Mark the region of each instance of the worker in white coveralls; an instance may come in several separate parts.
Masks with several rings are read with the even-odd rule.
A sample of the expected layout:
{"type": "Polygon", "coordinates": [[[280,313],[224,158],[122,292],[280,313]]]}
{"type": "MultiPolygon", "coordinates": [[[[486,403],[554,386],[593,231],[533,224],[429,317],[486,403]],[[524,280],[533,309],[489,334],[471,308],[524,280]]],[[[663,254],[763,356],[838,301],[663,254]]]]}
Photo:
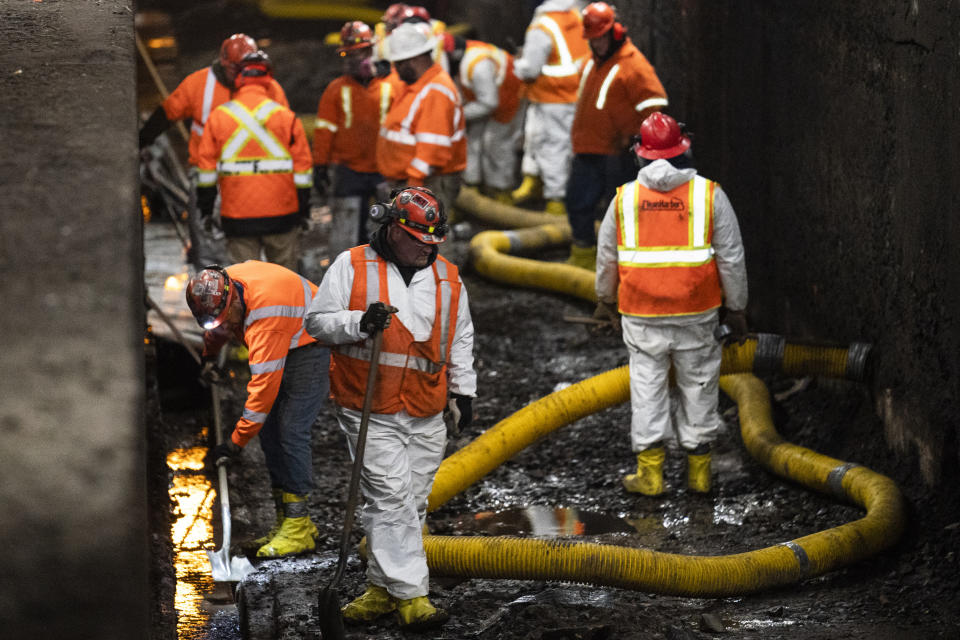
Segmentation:
{"type": "Polygon", "coordinates": [[[711,491],[711,444],[719,427],[718,384],[723,346],[715,337],[720,307],[726,307],[724,322],[731,328],[732,338],[743,341],[746,335],[747,279],[743,246],[735,212],[720,185],[697,174],[689,149],[692,142],[673,118],[657,111],[641,124],[641,139],[633,147],[642,166],[636,180],[621,186],[606,212],[599,231],[596,278],[597,312],[620,324],[629,353],[631,404],[631,446],[637,458],[637,472],[622,479],[627,491],[653,496],[663,493],[664,441],[671,432],[671,412],[668,374],[672,365],[675,375],[678,403],[673,416],[677,439],[688,457],[688,489],[698,494],[711,491]]]}
{"type": "Polygon", "coordinates": [[[445,450],[447,435],[444,411],[461,430],[470,425],[477,378],[473,366],[473,327],[466,293],[456,266],[437,253],[447,231],[447,220],[442,203],[425,187],[408,187],[398,192],[390,203],[374,205],[371,217],[383,222],[371,237],[371,243],[340,253],[326,273],[306,317],[307,332],[333,347],[331,386],[339,423],[355,455],[374,333],[383,328],[378,376],[368,425],[360,486],[365,500],[360,519],[367,537],[367,590],[341,610],[347,623],[367,623],[396,610],[402,629],[419,630],[441,626],[449,616],[428,600],[429,573],[422,538],[428,495],[445,450]]]}
{"type": "Polygon", "coordinates": [[[546,0],[537,7],[526,32],[522,51],[516,59],[514,67],[516,75],[527,84],[527,98],[529,102],[525,116],[523,154],[521,168],[524,177],[520,185],[511,195],[516,205],[528,202],[541,196],[546,199],[545,211],[566,216],[564,201],[572,156],[571,134],[582,67],[589,56],[589,46],[582,34],[582,23],[576,0],[546,0]]]}

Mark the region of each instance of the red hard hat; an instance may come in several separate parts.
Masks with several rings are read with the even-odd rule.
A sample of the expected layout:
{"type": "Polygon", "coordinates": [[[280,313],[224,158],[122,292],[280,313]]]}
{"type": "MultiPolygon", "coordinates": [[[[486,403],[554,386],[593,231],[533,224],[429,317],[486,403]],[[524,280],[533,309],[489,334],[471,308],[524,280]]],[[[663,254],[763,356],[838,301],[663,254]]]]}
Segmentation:
{"type": "Polygon", "coordinates": [[[188,281],[185,292],[187,304],[200,326],[207,330],[215,329],[221,325],[227,317],[231,305],[236,297],[235,287],[226,272],[222,267],[215,265],[203,269],[188,281]]]}
{"type": "Polygon", "coordinates": [[[658,159],[668,159],[683,154],[691,145],[691,139],[684,134],[680,126],[674,118],[660,112],[655,112],[646,118],[641,125],[640,140],[634,146],[635,153],[642,158],[653,160],[658,159]]]}
{"type": "Polygon", "coordinates": [[[381,19],[385,25],[388,32],[392,30],[402,22],[401,17],[405,10],[409,8],[407,4],[403,3],[394,3],[387,8],[381,19]]]}
{"type": "Polygon", "coordinates": [[[392,213],[400,227],[422,242],[428,244],[438,244],[444,242],[447,229],[447,218],[442,204],[429,189],[422,187],[408,187],[399,192],[393,200],[392,213]]]}
{"type": "Polygon", "coordinates": [[[255,40],[251,37],[242,33],[237,33],[224,40],[221,45],[219,55],[219,63],[226,69],[236,71],[237,66],[245,55],[257,51],[258,48],[255,40]]]}
{"type": "Polygon", "coordinates": [[[402,13],[400,17],[400,23],[413,19],[421,20],[425,22],[430,22],[431,18],[430,14],[426,8],[422,6],[408,6],[402,13]]]}
{"type": "Polygon", "coordinates": [[[372,30],[368,25],[361,21],[352,21],[344,24],[340,33],[341,45],[337,50],[338,53],[343,53],[350,50],[372,47],[374,34],[372,30]]]}
{"type": "Polygon", "coordinates": [[[604,2],[593,2],[585,7],[582,12],[583,37],[587,39],[592,39],[600,37],[612,28],[616,19],[615,11],[613,7],[604,2]]]}

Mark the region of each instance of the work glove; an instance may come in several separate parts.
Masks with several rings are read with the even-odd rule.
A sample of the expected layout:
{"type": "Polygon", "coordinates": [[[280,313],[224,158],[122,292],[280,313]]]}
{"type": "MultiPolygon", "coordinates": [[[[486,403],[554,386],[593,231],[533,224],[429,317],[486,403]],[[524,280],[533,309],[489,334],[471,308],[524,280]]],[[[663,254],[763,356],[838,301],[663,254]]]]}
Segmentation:
{"type": "Polygon", "coordinates": [[[313,181],[314,187],[317,193],[321,198],[325,198],[328,194],[331,182],[327,165],[316,165],[313,170],[313,181]]]}
{"type": "Polygon", "coordinates": [[[458,436],[462,430],[469,428],[472,423],[473,412],[472,411],[472,397],[456,394],[451,394],[444,412],[444,420],[447,427],[448,435],[453,436],[458,436]]]}
{"type": "Polygon", "coordinates": [[[389,327],[392,314],[398,312],[397,308],[378,301],[371,304],[363,314],[360,321],[360,330],[370,335],[379,330],[383,330],[389,327]]]}
{"type": "Polygon", "coordinates": [[[730,333],[725,340],[724,344],[730,344],[734,341],[741,345],[745,343],[748,333],[748,329],[745,311],[741,310],[739,311],[727,310],[725,315],[724,322],[730,329],[730,333]]]}
{"type": "Polygon", "coordinates": [[[217,445],[207,453],[205,463],[208,468],[213,469],[223,465],[228,465],[238,461],[242,451],[241,447],[232,442],[232,439],[217,445]]]}
{"type": "Polygon", "coordinates": [[[620,335],[622,331],[621,324],[621,317],[616,302],[611,302],[599,301],[593,314],[593,318],[599,320],[608,322],[608,325],[587,325],[588,333],[595,337],[611,336],[620,335]]]}
{"type": "Polygon", "coordinates": [[[206,360],[202,365],[200,373],[200,380],[206,387],[223,382],[227,377],[226,372],[218,366],[216,362],[212,360],[206,360]]]}

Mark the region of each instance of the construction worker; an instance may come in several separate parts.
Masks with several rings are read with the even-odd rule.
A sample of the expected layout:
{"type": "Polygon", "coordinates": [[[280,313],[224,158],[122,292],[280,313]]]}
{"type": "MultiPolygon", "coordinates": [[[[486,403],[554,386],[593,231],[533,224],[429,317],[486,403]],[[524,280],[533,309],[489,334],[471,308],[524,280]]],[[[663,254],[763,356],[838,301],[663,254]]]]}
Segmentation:
{"type": "Polygon", "coordinates": [[[400,191],[390,203],[374,205],[370,215],[382,221],[368,244],[342,253],[328,269],[307,315],[306,328],[316,338],[332,345],[334,364],[330,383],[339,423],[355,453],[370,362],[372,334],[383,328],[378,377],[368,425],[360,486],[365,500],[360,519],[367,536],[367,590],[341,610],[345,621],[352,623],[366,623],[397,610],[402,629],[421,630],[442,625],[449,615],[429,602],[429,574],[422,539],[428,496],[446,446],[445,411],[458,429],[467,429],[472,419],[472,400],[477,386],[473,365],[473,327],[466,292],[455,265],[438,255],[438,245],[444,241],[448,223],[442,202],[424,187],[409,187],[400,191]]]}
{"type": "Polygon", "coordinates": [[[249,351],[248,361],[251,373],[244,410],[227,441],[213,449],[208,460],[216,466],[238,460],[243,448],[258,434],[265,459],[277,511],[275,523],[268,534],[254,541],[258,557],[276,557],[311,551],[315,548],[318,532],[309,515],[307,497],[313,486],[311,439],[312,426],[325,401],[328,389],[329,349],[304,331],[304,316],[316,292],[316,285],[280,265],[257,261],[248,261],[224,268],[215,265],[201,270],[188,282],[185,293],[188,306],[205,333],[204,358],[213,358],[226,341],[242,343],[249,351]]]}
{"type": "Polygon", "coordinates": [[[272,66],[265,52],[258,51],[243,56],[235,82],[237,89],[235,96],[210,114],[198,151],[198,205],[205,225],[210,227],[218,184],[221,198],[221,222],[232,261],[260,260],[262,251],[267,260],[297,271],[299,258],[299,234],[309,218],[309,199],[312,182],[312,157],[302,124],[293,111],[270,98],[268,88],[272,82],[272,66]]]}
{"type": "Polygon", "coordinates": [[[379,23],[375,25],[375,36],[376,44],[374,54],[375,59],[389,60],[389,54],[387,50],[387,36],[399,25],[407,22],[428,24],[435,39],[435,46],[432,52],[432,59],[442,66],[444,70],[449,72],[443,46],[447,23],[433,18],[425,7],[416,5],[408,5],[404,3],[394,3],[387,8],[379,23]]]}
{"type": "Polygon", "coordinates": [[[618,186],[633,179],[636,173],[635,160],[628,148],[631,139],[647,116],[667,105],[666,93],[652,66],[627,36],[625,27],[617,21],[614,9],[604,2],[593,2],[582,11],[583,35],[588,41],[592,54],[584,69],[571,134],[574,155],[565,200],[572,236],[571,254],[566,263],[588,269],[594,269],[596,254],[595,222],[618,186]]]}
{"type": "MultiPolygon", "coordinates": [[[[148,146],[175,121],[190,120],[188,150],[190,193],[187,215],[191,244],[189,261],[197,267],[226,259],[225,251],[202,227],[196,201],[197,168],[199,161],[199,147],[206,123],[213,110],[229,100],[235,88],[234,83],[243,56],[256,51],[258,47],[254,39],[242,33],[237,33],[224,40],[221,44],[218,57],[211,64],[188,75],[151,115],[141,129],[139,135],[139,146],[142,151],[148,146]]],[[[286,95],[278,83],[274,79],[267,85],[267,96],[284,106],[288,106],[286,95]]]]}
{"type": "Polygon", "coordinates": [[[577,0],[546,0],[535,9],[534,16],[526,31],[522,52],[515,62],[515,72],[520,79],[528,83],[527,94],[528,103],[524,128],[524,142],[521,170],[524,177],[519,187],[511,193],[515,204],[523,204],[542,197],[546,199],[546,211],[565,216],[564,199],[572,154],[570,137],[581,70],[589,51],[582,34],[581,18],[576,8],[577,0]]]}
{"type": "Polygon", "coordinates": [[[598,302],[596,315],[621,325],[629,356],[631,399],[631,445],[637,459],[637,471],[622,478],[627,491],[654,497],[663,492],[664,441],[671,433],[671,412],[676,436],[688,459],[688,487],[691,492],[707,493],[711,490],[710,447],[721,421],[717,411],[721,345],[714,336],[721,304],[726,309],[724,321],[732,330],[732,337],[742,342],[746,334],[747,280],[743,247],[736,215],[724,191],[716,183],[698,175],[691,162],[690,139],[672,117],[656,111],[642,123],[640,140],[633,148],[642,166],[636,179],[618,188],[600,227],[595,285],[598,302]],[[667,377],[673,367],[679,405],[671,411],[667,377]]]}
{"type": "Polygon", "coordinates": [[[428,23],[404,22],[394,29],[388,37],[389,56],[402,83],[380,130],[376,148],[377,167],[388,183],[387,193],[381,193],[381,200],[391,190],[408,186],[426,186],[449,208],[458,195],[466,162],[466,143],[464,119],[458,91],[451,78],[431,57],[436,44],[428,23]]]}
{"type": "Polygon", "coordinates": [[[376,137],[395,93],[392,83],[378,76],[372,58],[374,41],[372,28],[360,21],[352,21],[344,24],[341,30],[341,45],[337,50],[343,60],[343,74],[331,82],[324,91],[319,102],[313,143],[314,185],[320,195],[329,195],[332,224],[328,244],[331,260],[343,250],[368,241],[367,211],[383,178],[377,171],[375,147],[368,143],[376,137]]]}
{"type": "Polygon", "coordinates": [[[444,46],[451,75],[460,90],[466,124],[467,150],[467,162],[464,177],[465,183],[477,188],[486,187],[499,202],[512,203],[510,192],[514,186],[517,169],[517,152],[521,141],[523,112],[520,108],[524,86],[513,70],[513,56],[496,46],[475,40],[469,40],[447,33],[444,37],[444,46]]]}

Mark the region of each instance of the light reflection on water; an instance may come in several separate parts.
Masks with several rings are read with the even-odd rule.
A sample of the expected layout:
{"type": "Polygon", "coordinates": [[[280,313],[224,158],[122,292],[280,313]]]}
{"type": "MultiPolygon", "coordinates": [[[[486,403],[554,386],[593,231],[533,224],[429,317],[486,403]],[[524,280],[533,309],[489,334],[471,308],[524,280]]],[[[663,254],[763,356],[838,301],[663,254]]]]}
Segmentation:
{"type": "Polygon", "coordinates": [[[196,631],[204,627],[211,616],[204,606],[204,595],[212,590],[213,584],[209,560],[204,547],[213,539],[212,510],[215,493],[203,470],[203,458],[207,450],[204,446],[172,450],[167,457],[167,465],[174,473],[169,491],[174,519],[171,528],[171,537],[174,549],[174,563],[176,578],[175,606],[178,614],[177,625],[178,638],[182,640],[195,637],[196,631]]]}

